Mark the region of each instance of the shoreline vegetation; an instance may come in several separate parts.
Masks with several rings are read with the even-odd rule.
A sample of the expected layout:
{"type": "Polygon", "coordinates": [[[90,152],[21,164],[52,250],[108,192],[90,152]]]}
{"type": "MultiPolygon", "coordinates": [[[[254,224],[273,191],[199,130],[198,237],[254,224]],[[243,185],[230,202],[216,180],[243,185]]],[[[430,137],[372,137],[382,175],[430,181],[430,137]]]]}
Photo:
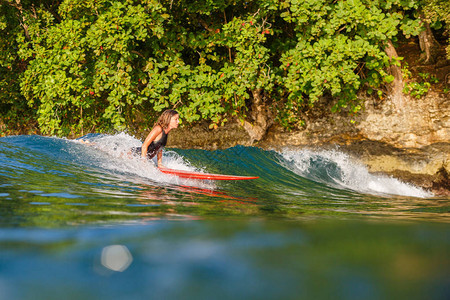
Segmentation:
{"type": "Polygon", "coordinates": [[[138,137],[146,133],[162,110],[173,108],[180,112],[184,129],[169,139],[169,146],[215,149],[239,144],[266,148],[287,147],[339,147],[362,161],[373,172],[382,172],[433,191],[437,195],[450,195],[449,179],[450,93],[450,50],[449,43],[450,15],[446,1],[356,0],[351,1],[321,0],[299,1],[239,1],[189,2],[185,1],[81,0],[0,0],[0,135],[33,134],[75,138],[90,133],[128,132],[138,137]]]}

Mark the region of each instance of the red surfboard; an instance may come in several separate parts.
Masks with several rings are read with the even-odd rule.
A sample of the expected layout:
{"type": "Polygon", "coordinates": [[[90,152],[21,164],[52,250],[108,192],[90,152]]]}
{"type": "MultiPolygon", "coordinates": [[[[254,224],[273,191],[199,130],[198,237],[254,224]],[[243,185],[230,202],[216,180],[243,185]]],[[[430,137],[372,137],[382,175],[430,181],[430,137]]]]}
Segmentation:
{"type": "Polygon", "coordinates": [[[158,168],[161,172],[166,174],[173,175],[183,178],[193,179],[210,180],[245,180],[256,179],[260,177],[254,176],[240,176],[232,175],[214,174],[197,172],[189,171],[178,170],[166,168],[158,168]]]}

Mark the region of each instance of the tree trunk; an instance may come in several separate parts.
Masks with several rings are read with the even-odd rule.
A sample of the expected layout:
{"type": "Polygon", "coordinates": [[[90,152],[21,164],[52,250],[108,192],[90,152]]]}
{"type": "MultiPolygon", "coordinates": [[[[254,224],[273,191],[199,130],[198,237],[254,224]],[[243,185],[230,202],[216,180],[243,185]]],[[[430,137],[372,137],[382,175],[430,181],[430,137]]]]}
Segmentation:
{"type": "Polygon", "coordinates": [[[423,52],[421,58],[425,64],[435,64],[440,50],[440,45],[435,38],[431,30],[429,23],[425,21],[425,17],[422,12],[419,18],[421,18],[425,28],[419,35],[419,42],[420,48],[423,52]]]}
{"type": "Polygon", "coordinates": [[[8,5],[18,10],[17,16],[20,24],[24,30],[25,35],[27,39],[30,39],[29,30],[28,32],[28,27],[25,16],[23,12],[23,8],[22,5],[21,0],[15,0],[13,3],[12,1],[0,0],[0,4],[3,5],[8,5]]]}
{"type": "MultiPolygon", "coordinates": [[[[400,66],[394,65],[390,65],[390,73],[394,76],[394,80],[391,84],[391,100],[394,106],[395,110],[400,111],[404,106],[403,88],[404,86],[402,76],[402,72],[400,66]]],[[[394,46],[390,40],[389,40],[385,48],[385,52],[391,60],[399,57],[394,46]]]]}
{"type": "Polygon", "coordinates": [[[247,121],[244,122],[243,126],[250,136],[252,143],[255,141],[260,141],[266,134],[268,129],[273,123],[273,119],[272,114],[264,101],[262,93],[262,89],[256,89],[252,91],[253,101],[249,115],[251,119],[251,122],[247,121]]]}

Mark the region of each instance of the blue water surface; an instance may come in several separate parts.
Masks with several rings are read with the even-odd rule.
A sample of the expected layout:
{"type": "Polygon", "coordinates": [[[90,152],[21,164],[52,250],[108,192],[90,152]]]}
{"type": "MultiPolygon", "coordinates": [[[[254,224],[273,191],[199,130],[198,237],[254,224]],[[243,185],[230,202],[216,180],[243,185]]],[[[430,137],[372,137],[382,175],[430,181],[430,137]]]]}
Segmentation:
{"type": "Polygon", "coordinates": [[[166,149],[163,160],[165,166],[177,169],[214,173],[259,176],[255,181],[209,181],[187,180],[163,174],[150,162],[130,155],[129,148],[140,145],[140,140],[123,133],[115,135],[89,135],[81,141],[39,136],[13,136],[0,138],[0,299],[448,299],[450,295],[450,238],[448,198],[435,196],[424,190],[393,178],[371,174],[357,160],[338,150],[297,150],[271,151],[241,146],[215,151],[166,149]]]}

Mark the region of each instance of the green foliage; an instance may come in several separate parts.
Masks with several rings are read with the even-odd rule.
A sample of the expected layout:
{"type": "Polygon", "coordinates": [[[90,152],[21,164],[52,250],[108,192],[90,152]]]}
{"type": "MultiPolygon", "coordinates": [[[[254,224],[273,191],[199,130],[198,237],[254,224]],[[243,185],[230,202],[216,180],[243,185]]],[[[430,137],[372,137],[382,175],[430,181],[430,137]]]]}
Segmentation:
{"type": "Polygon", "coordinates": [[[3,122],[16,123],[36,120],[44,134],[69,135],[93,131],[122,130],[132,126],[144,128],[150,125],[163,109],[170,108],[178,109],[185,123],[207,120],[214,127],[220,126],[232,118],[245,119],[254,104],[271,106],[276,120],[285,127],[304,126],[301,115],[326,96],[333,100],[333,111],[344,109],[356,114],[361,108],[357,95],[361,88],[377,92],[381,97],[381,87],[395,80],[386,70],[392,64],[400,64],[399,60],[390,60],[383,50],[388,40],[395,40],[400,33],[406,36],[416,35],[422,30],[418,14],[425,4],[419,1],[393,0],[353,0],[349,1],[295,0],[278,1],[272,0],[165,1],[149,0],[94,0],[32,1],[22,0],[19,6],[13,2],[5,2],[0,9],[0,90],[0,107],[3,122]],[[19,119],[20,114],[27,117],[23,120],[19,119]]]}
{"type": "Polygon", "coordinates": [[[422,97],[427,94],[431,86],[431,83],[438,84],[438,79],[434,76],[427,73],[419,73],[419,79],[413,79],[410,72],[405,68],[404,73],[404,78],[408,81],[405,86],[403,90],[404,94],[409,94],[414,97],[418,99],[422,97]]]}
{"type": "Polygon", "coordinates": [[[147,1],[145,6],[128,1],[123,3],[116,1],[95,1],[79,3],[75,1],[67,0],[60,6],[60,14],[67,17],[49,27],[44,31],[36,33],[32,49],[25,43],[20,52],[23,57],[36,56],[24,73],[21,85],[23,93],[28,100],[28,104],[37,107],[38,121],[43,132],[49,134],[67,135],[70,131],[83,132],[84,127],[91,128],[107,129],[111,126],[117,129],[125,129],[126,117],[132,113],[129,106],[139,104],[146,99],[139,91],[139,79],[144,77],[144,72],[135,66],[144,65],[144,55],[139,53],[142,42],[147,42],[146,46],[154,49],[163,35],[163,24],[168,16],[163,15],[164,9],[155,1],[147,1]]]}
{"type": "Polygon", "coordinates": [[[7,134],[11,134],[15,131],[19,131],[24,124],[29,126],[32,122],[34,115],[33,111],[29,109],[24,98],[20,92],[20,75],[26,69],[27,61],[19,57],[17,51],[19,44],[16,38],[18,34],[22,32],[19,21],[16,16],[16,11],[12,6],[2,5],[0,7],[0,130],[7,134]]]}
{"type": "MultiPolygon", "coordinates": [[[[372,88],[393,80],[384,70],[389,64],[388,56],[384,53],[383,45],[388,39],[392,39],[397,33],[397,28],[400,22],[400,14],[387,14],[373,5],[373,1],[323,1],[309,0],[307,1],[292,1],[288,11],[282,14],[285,21],[292,23],[295,28],[297,44],[282,55],[281,59],[283,72],[279,78],[282,85],[286,87],[287,97],[290,101],[312,106],[324,95],[330,95],[337,100],[332,111],[338,111],[344,108],[349,108],[353,112],[357,112],[361,107],[356,95],[360,87],[364,84],[372,88]]],[[[291,106],[285,107],[290,110],[291,106]]]]}

